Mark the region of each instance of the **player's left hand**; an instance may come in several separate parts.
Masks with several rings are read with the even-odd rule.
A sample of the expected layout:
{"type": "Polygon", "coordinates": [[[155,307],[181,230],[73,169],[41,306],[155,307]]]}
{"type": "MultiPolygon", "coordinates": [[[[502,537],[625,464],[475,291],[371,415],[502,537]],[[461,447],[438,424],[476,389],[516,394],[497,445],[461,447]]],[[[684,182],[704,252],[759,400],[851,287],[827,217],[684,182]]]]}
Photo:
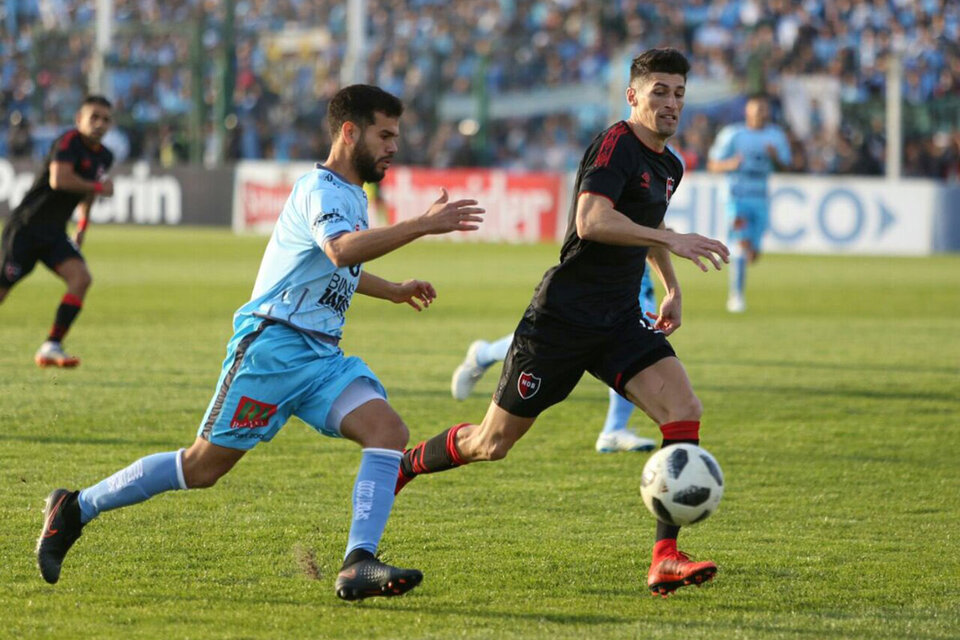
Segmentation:
{"type": "Polygon", "coordinates": [[[82,246],[85,236],[85,231],[77,231],[75,235],[74,241],[78,248],[82,246]]]}
{"type": "Polygon", "coordinates": [[[659,315],[647,312],[647,316],[655,321],[654,328],[664,333],[664,335],[669,336],[681,326],[681,302],[680,298],[671,296],[668,294],[663,299],[660,306],[660,311],[659,315]]]}
{"type": "Polygon", "coordinates": [[[432,284],[426,281],[414,280],[407,280],[399,284],[395,295],[391,300],[396,303],[406,303],[418,311],[428,307],[437,296],[436,291],[432,284]]]}

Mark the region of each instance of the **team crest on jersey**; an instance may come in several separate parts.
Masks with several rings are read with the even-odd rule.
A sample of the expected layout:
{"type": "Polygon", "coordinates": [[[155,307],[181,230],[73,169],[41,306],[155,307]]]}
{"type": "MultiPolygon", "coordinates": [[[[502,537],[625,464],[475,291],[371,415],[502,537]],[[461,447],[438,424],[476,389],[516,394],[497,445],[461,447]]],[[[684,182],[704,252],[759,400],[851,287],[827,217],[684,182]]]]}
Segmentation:
{"type": "Polygon", "coordinates": [[[527,372],[521,372],[518,381],[518,392],[523,400],[527,400],[533,397],[539,391],[541,384],[541,378],[527,372]]]}
{"type": "Polygon", "coordinates": [[[21,266],[17,263],[12,262],[8,262],[4,267],[4,273],[9,282],[13,282],[17,280],[20,276],[22,272],[21,266]]]}
{"type": "Polygon", "coordinates": [[[243,396],[238,403],[236,411],[230,424],[231,429],[249,429],[267,426],[270,418],[277,412],[277,405],[267,403],[255,400],[249,397],[243,396]]]}
{"type": "Polygon", "coordinates": [[[650,189],[650,183],[651,177],[649,172],[643,172],[640,177],[641,181],[640,187],[644,189],[650,189]]]}
{"type": "Polygon", "coordinates": [[[665,195],[667,204],[669,204],[672,194],[674,190],[674,180],[671,176],[666,179],[666,184],[665,195]]]}

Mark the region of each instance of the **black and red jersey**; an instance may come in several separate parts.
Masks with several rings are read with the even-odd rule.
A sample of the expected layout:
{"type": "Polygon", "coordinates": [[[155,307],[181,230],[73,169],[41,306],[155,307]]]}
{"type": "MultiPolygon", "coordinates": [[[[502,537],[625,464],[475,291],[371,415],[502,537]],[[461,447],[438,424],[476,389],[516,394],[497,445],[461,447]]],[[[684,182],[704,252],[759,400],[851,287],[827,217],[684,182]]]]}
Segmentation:
{"type": "Polygon", "coordinates": [[[549,269],[535,292],[531,306],[536,310],[577,325],[602,328],[615,325],[630,314],[639,314],[638,298],[648,247],[610,245],[584,240],[578,236],[576,226],[577,199],[581,193],[592,193],[609,199],[615,209],[637,224],[657,229],[663,220],[671,196],[683,176],[683,164],[668,148],[659,153],[645,145],[623,120],[597,135],[584,154],[577,175],[567,231],[561,251],[559,264],[549,269]]]}
{"type": "Polygon", "coordinates": [[[93,181],[98,180],[109,170],[113,162],[113,153],[101,144],[89,145],[84,141],[79,131],[74,129],[65,133],[54,142],[45,160],[43,171],[39,173],[23,200],[11,214],[11,223],[23,226],[58,228],[63,231],[76,206],[88,195],[79,192],[55,190],[49,184],[51,162],[69,162],[78,176],[84,179],[93,181]]]}

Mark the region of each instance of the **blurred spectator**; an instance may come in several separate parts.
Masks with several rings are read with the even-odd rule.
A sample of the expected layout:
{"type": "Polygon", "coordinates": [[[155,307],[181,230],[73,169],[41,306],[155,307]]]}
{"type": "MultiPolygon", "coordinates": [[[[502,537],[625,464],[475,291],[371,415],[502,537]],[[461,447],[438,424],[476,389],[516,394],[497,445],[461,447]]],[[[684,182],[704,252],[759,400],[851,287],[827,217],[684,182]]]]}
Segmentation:
{"type": "MultiPolygon", "coordinates": [[[[902,55],[905,120],[904,168],[911,175],[956,175],[956,139],[960,121],[960,3],[955,0],[788,1],[784,0],[460,0],[384,0],[368,3],[365,79],[399,95],[408,103],[401,160],[408,163],[453,166],[476,162],[512,167],[567,169],[605,115],[588,109],[491,121],[482,138],[462,133],[455,122],[442,122],[439,100],[445,95],[476,96],[482,89],[492,103],[507,92],[620,82],[622,53],[654,46],[676,46],[688,52],[693,66],[690,97],[725,86],[729,95],[769,92],[783,99],[783,122],[792,129],[796,170],[848,173],[882,173],[884,139],[882,107],[890,55],[902,55]]],[[[316,159],[330,144],[323,117],[343,66],[347,28],[345,3],[328,0],[236,0],[233,124],[228,133],[227,158],[316,159]]],[[[176,162],[187,161],[185,133],[191,112],[207,117],[202,156],[211,163],[220,144],[211,123],[223,84],[224,4],[202,0],[115,0],[116,40],[107,63],[118,128],[127,133],[131,157],[176,162]]],[[[94,65],[94,3],[78,0],[16,0],[0,32],[0,117],[5,154],[31,155],[59,127],[68,128],[94,65]]],[[[676,141],[691,167],[700,162],[716,130],[739,113],[739,103],[726,106],[692,109],[676,141]]]]}

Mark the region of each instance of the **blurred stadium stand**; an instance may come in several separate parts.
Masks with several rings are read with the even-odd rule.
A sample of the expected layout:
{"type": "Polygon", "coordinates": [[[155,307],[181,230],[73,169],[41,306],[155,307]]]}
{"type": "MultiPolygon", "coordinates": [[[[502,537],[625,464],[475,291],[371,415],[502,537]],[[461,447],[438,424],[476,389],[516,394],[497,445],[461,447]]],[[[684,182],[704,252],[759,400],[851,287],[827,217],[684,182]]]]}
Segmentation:
{"type": "MultiPolygon", "coordinates": [[[[764,90],[776,97],[776,116],[792,132],[796,170],[822,174],[882,175],[885,151],[884,102],[889,61],[895,53],[903,63],[903,175],[957,179],[960,164],[960,3],[956,0],[603,0],[382,0],[368,2],[365,79],[401,96],[409,106],[404,118],[403,163],[440,167],[473,166],[560,170],[575,168],[587,139],[620,113],[610,106],[622,98],[609,87],[624,87],[630,56],[651,46],[679,46],[693,61],[688,109],[677,143],[691,167],[700,167],[717,127],[740,117],[745,95],[764,90]]],[[[322,120],[328,101],[339,86],[347,33],[346,3],[323,0],[114,0],[113,45],[104,60],[107,94],[115,101],[117,128],[109,144],[122,156],[171,166],[192,161],[210,165],[242,159],[312,159],[323,157],[330,141],[322,120]]],[[[71,124],[75,108],[97,70],[95,2],[76,0],[3,0],[0,19],[0,157],[40,159],[57,133],[71,124]]]]}

